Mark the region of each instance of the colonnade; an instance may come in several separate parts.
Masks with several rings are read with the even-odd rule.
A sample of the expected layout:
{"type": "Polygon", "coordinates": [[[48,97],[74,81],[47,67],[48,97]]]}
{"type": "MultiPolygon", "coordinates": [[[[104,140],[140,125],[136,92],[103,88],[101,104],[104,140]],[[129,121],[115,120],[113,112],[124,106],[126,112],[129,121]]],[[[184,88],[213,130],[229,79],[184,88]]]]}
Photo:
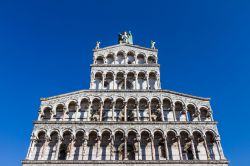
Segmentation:
{"type": "Polygon", "coordinates": [[[127,133],[118,130],[113,133],[109,130],[105,130],[100,133],[97,131],[91,131],[87,133],[80,129],[75,135],[70,131],[64,131],[61,136],[58,131],[52,131],[50,134],[45,131],[39,131],[37,135],[33,135],[27,156],[27,160],[223,160],[224,156],[219,137],[211,131],[206,131],[204,135],[199,131],[195,131],[191,134],[187,131],[182,131],[178,134],[174,131],[169,131],[165,134],[159,130],[151,134],[151,131],[144,130],[139,133],[136,131],[132,130],[127,133]]]}
{"type": "Polygon", "coordinates": [[[116,54],[114,53],[110,53],[106,55],[98,55],[94,57],[94,64],[130,64],[155,64],[157,63],[157,59],[155,55],[150,55],[146,56],[146,54],[142,53],[140,53],[136,55],[134,51],[130,51],[127,53],[123,52],[125,51],[120,51],[116,54]]]}
{"type": "Polygon", "coordinates": [[[145,89],[160,89],[160,76],[158,72],[154,71],[149,72],[141,71],[140,72],[132,71],[127,72],[123,71],[118,71],[116,72],[110,71],[103,73],[102,71],[98,71],[96,72],[91,74],[91,82],[90,89],[130,89],[128,90],[136,89],[140,90],[145,89]]]}
{"type": "Polygon", "coordinates": [[[79,103],[76,101],[71,101],[67,106],[63,104],[58,104],[53,107],[49,106],[42,109],[39,114],[39,120],[54,121],[126,121],[160,121],[164,122],[173,121],[213,121],[212,113],[210,109],[204,106],[200,106],[199,108],[193,104],[189,104],[185,105],[182,101],[176,101],[175,103],[171,103],[169,99],[166,98],[162,100],[158,98],[153,98],[149,100],[145,98],[142,98],[138,100],[134,98],[130,98],[126,101],[122,98],[117,98],[115,101],[111,98],[105,98],[103,102],[101,98],[94,98],[91,102],[88,98],[84,98],[79,103]]]}

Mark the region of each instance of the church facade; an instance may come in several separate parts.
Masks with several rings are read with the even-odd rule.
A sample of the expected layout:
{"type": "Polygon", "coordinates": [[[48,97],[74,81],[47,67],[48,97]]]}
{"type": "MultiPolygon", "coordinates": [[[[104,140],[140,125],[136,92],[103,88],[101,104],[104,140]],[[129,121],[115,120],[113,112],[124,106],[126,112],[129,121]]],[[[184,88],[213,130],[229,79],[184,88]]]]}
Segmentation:
{"type": "Polygon", "coordinates": [[[227,166],[228,162],[223,153],[216,121],[214,121],[209,99],[161,89],[160,72],[158,61],[158,51],[155,47],[155,42],[151,41],[151,48],[146,48],[133,44],[132,34],[124,32],[118,36],[118,44],[108,47],[100,48],[100,42],[97,42],[96,47],[93,51],[93,63],[91,66],[91,71],[90,88],[88,89],[41,99],[41,104],[37,121],[34,122],[34,127],[31,136],[30,145],[27,154],[26,159],[21,161],[23,166],[58,166],[65,165],[76,166],[85,165],[89,166],[114,165],[138,165],[142,166],[155,165],[161,165],[188,166],[192,165],[203,166],[227,166]]]}

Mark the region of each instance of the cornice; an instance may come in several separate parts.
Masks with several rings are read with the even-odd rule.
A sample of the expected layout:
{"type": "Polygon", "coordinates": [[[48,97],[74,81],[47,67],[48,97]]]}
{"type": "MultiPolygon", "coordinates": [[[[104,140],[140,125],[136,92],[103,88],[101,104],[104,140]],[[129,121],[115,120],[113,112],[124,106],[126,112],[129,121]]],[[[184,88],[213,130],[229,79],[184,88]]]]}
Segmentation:
{"type": "Polygon", "coordinates": [[[89,66],[94,67],[160,67],[160,65],[158,64],[92,64],[89,66]]]}
{"type": "Polygon", "coordinates": [[[34,124],[90,124],[88,125],[95,124],[107,124],[124,125],[128,125],[135,124],[133,125],[145,124],[156,125],[163,124],[168,125],[172,124],[177,125],[198,125],[196,124],[206,125],[210,124],[211,125],[217,125],[218,122],[214,121],[207,121],[203,122],[199,121],[195,122],[190,122],[182,121],[184,122],[177,121],[165,122],[161,122],[143,121],[129,121],[125,122],[117,121],[36,121],[38,120],[34,121],[34,124]]]}
{"type": "Polygon", "coordinates": [[[154,52],[158,52],[158,49],[153,49],[144,47],[137,45],[130,44],[124,43],[120,44],[118,44],[114,45],[101,48],[97,49],[93,49],[93,52],[96,52],[105,50],[118,47],[122,46],[126,46],[134,48],[144,49],[145,50],[154,52]]]}
{"type": "Polygon", "coordinates": [[[191,95],[178,92],[167,90],[135,90],[94,90],[88,89],[90,90],[81,90],[73,92],[63,94],[50,97],[45,98],[41,98],[41,101],[48,101],[46,100],[56,99],[62,97],[84,93],[109,93],[113,92],[117,93],[121,92],[122,93],[126,92],[127,93],[146,93],[144,92],[153,93],[158,92],[174,94],[175,95],[179,95],[185,97],[187,97],[204,101],[210,101],[210,98],[205,98],[191,95]]]}
{"type": "Polygon", "coordinates": [[[22,164],[61,164],[59,165],[66,164],[108,164],[150,164],[156,165],[163,164],[181,164],[185,165],[194,164],[229,164],[229,161],[227,160],[104,160],[106,161],[100,160],[21,160],[22,164]]]}

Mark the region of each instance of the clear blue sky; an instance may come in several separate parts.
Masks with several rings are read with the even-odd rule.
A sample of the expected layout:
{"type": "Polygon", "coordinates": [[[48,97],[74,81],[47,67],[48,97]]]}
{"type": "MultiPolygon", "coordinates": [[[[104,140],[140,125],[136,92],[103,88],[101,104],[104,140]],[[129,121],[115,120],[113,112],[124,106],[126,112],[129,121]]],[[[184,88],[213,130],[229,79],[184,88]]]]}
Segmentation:
{"type": "Polygon", "coordinates": [[[230,161],[232,166],[248,166],[250,157],[249,107],[250,77],[250,1],[213,0],[207,1],[168,0],[140,1],[129,1],[123,2],[114,0],[100,1],[46,1],[6,1],[0,0],[0,74],[1,78],[0,85],[1,118],[0,157],[1,165],[6,166],[20,165],[20,160],[25,158],[28,148],[30,135],[33,127],[32,121],[37,119],[40,101],[40,97],[46,97],[89,88],[90,70],[89,66],[92,62],[92,50],[97,40],[101,40],[101,47],[117,44],[117,33],[126,30],[131,30],[134,36],[134,43],[143,46],[149,47],[151,38],[156,41],[156,46],[159,50],[159,63],[161,63],[161,80],[162,88],[204,97],[210,97],[215,120],[220,121],[218,125],[225,154],[230,161]]]}

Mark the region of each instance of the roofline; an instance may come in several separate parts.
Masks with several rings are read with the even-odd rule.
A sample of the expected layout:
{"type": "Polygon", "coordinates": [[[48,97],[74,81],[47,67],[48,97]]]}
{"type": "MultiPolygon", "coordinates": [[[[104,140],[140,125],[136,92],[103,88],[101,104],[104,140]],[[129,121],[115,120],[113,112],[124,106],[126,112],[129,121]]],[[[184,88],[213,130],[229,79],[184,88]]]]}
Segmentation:
{"type": "Polygon", "coordinates": [[[173,94],[182,96],[187,97],[194,98],[192,99],[197,99],[205,101],[210,101],[211,98],[200,97],[187,94],[173,91],[169,90],[161,90],[163,89],[155,90],[94,90],[90,89],[88,90],[81,90],[73,92],[63,94],[49,97],[45,98],[40,98],[41,101],[45,101],[58,98],[63,97],[70,95],[79,94],[79,93],[88,92],[164,92],[173,94]]]}
{"type": "Polygon", "coordinates": [[[120,46],[128,46],[136,48],[148,50],[149,51],[158,52],[158,49],[153,49],[144,47],[137,45],[130,44],[124,43],[120,43],[122,44],[118,44],[114,45],[101,48],[97,49],[93,49],[93,52],[101,51],[104,50],[120,46]]]}

